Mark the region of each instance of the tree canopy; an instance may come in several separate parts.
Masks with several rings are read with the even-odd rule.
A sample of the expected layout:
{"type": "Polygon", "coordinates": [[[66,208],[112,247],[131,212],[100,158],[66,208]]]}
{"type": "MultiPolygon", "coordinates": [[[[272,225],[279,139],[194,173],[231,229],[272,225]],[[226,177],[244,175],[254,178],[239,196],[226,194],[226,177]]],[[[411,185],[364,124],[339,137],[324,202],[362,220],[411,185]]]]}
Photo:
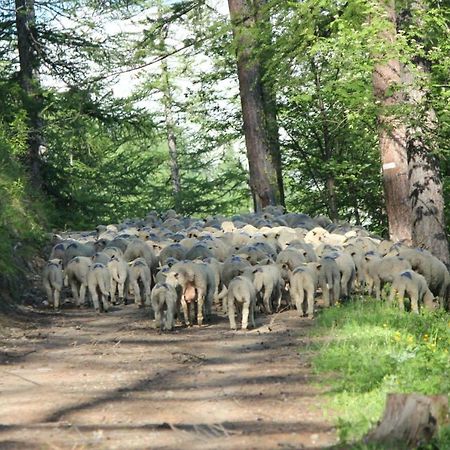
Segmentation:
{"type": "MultiPolygon", "coordinates": [[[[51,205],[50,223],[57,228],[89,227],[176,206],[180,213],[193,215],[234,214],[252,209],[248,162],[246,158],[236,61],[237,44],[225,2],[201,0],[164,3],[144,0],[98,2],[94,0],[15,0],[9,0],[0,8],[0,87],[4,100],[0,108],[0,134],[7,160],[27,170],[21,182],[27,184],[32,176],[27,166],[29,138],[39,132],[38,155],[42,179],[42,197],[51,205]],[[169,112],[179,174],[179,193],[174,196],[173,171],[167,124],[169,112]],[[21,47],[28,45],[31,83],[27,92],[20,77],[23,70],[21,47]],[[20,42],[20,8],[26,8],[29,34],[20,42]]],[[[372,78],[375,65],[394,58],[415,74],[414,83],[426,91],[426,106],[435,112],[437,126],[424,131],[434,153],[439,159],[446,201],[450,195],[449,137],[450,133],[450,45],[448,37],[450,10],[441,1],[396,1],[397,39],[389,43],[379,37],[387,24],[379,2],[373,0],[321,1],[306,0],[296,3],[278,0],[259,2],[252,32],[254,45],[247,58],[261,65],[261,82],[271,90],[276,112],[286,209],[365,225],[381,235],[387,235],[378,135],[380,105],[373,91],[372,78]],[[418,60],[426,62],[427,74],[418,70],[418,60]]],[[[410,123],[423,120],[425,106],[405,101],[390,112],[410,123]]],[[[406,92],[411,86],[392,86],[406,92]]]]}

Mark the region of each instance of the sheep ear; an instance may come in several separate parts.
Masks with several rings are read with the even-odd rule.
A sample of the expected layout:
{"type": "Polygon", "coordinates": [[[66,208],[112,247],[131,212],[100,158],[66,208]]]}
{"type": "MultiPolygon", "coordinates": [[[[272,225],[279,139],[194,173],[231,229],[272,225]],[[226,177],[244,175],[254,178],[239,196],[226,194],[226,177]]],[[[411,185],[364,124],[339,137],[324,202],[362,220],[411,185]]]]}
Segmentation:
{"type": "Polygon", "coordinates": [[[322,264],[317,264],[316,269],[317,267],[317,271],[318,270],[321,268],[322,264]]]}

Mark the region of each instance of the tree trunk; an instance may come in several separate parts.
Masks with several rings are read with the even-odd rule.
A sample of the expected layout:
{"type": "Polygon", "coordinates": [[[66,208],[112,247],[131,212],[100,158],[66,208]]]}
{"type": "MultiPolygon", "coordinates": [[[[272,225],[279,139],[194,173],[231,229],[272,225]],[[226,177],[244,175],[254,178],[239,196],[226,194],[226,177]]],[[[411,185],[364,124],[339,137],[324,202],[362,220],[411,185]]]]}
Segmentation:
{"type": "Polygon", "coordinates": [[[35,20],[34,0],[15,0],[16,14],[16,27],[20,66],[19,77],[20,83],[23,93],[23,101],[24,107],[27,113],[28,125],[28,141],[27,164],[30,174],[30,179],[34,188],[38,190],[42,188],[42,175],[40,151],[43,144],[42,133],[43,125],[41,114],[43,108],[38,71],[39,67],[39,60],[36,47],[38,40],[36,31],[35,20]]]}
{"type": "Polygon", "coordinates": [[[178,213],[180,209],[180,201],[181,185],[178,161],[177,145],[176,141],[175,124],[172,111],[172,95],[169,77],[169,73],[166,60],[164,59],[161,64],[163,83],[163,98],[165,118],[166,134],[169,153],[170,167],[171,174],[172,190],[174,201],[174,208],[178,213]]]}
{"type": "Polygon", "coordinates": [[[228,0],[229,9],[232,22],[237,51],[237,65],[244,130],[250,176],[250,186],[254,197],[255,211],[261,211],[265,206],[281,204],[281,194],[278,186],[277,171],[273,163],[269,138],[266,127],[265,108],[263,98],[261,75],[261,67],[257,58],[255,58],[254,51],[257,41],[255,35],[255,13],[252,9],[251,4],[244,0],[228,0]]]}
{"type": "Polygon", "coordinates": [[[383,444],[388,448],[417,448],[418,445],[428,443],[437,432],[440,426],[444,425],[448,412],[448,399],[446,395],[427,396],[419,394],[388,394],[385,409],[384,416],[375,429],[368,433],[364,440],[367,443],[373,442],[383,444]]]}
{"type": "MultiPolygon", "coordinates": [[[[431,143],[427,139],[421,125],[408,129],[408,145],[410,192],[412,204],[412,233],[413,245],[428,250],[448,266],[450,262],[449,248],[445,224],[443,188],[440,173],[440,166],[438,157],[432,152],[431,143]]],[[[428,110],[429,123],[435,124],[433,110],[428,110]]]]}
{"type": "MultiPolygon", "coordinates": [[[[329,122],[327,113],[322,95],[321,81],[318,69],[314,61],[311,61],[311,65],[314,76],[317,98],[321,121],[322,135],[322,143],[321,147],[324,162],[328,164],[333,156],[333,142],[329,127],[329,122]]],[[[339,214],[337,205],[335,177],[330,168],[329,168],[326,177],[326,183],[327,201],[329,217],[334,223],[339,220],[339,214]]]]}
{"type": "MultiPolygon", "coordinates": [[[[412,244],[412,218],[409,191],[408,164],[406,142],[406,126],[400,118],[396,118],[392,109],[402,104],[404,100],[399,88],[401,84],[401,68],[399,60],[391,60],[377,64],[374,69],[373,78],[374,95],[380,105],[380,110],[378,114],[378,130],[382,167],[384,194],[389,226],[389,238],[395,242],[402,241],[408,244],[412,244]]],[[[396,39],[396,30],[395,7],[394,1],[390,0],[386,2],[382,0],[381,4],[385,9],[390,26],[386,28],[381,37],[389,47],[396,39]]]]}
{"type": "Polygon", "coordinates": [[[262,87],[264,110],[266,121],[266,128],[270,150],[271,160],[276,172],[277,184],[279,196],[279,202],[284,208],[285,206],[284,185],[282,171],[282,159],[279,138],[279,129],[277,117],[277,109],[275,96],[269,83],[263,80],[262,87]]]}
{"type": "MultiPolygon", "coordinates": [[[[438,125],[434,109],[427,103],[429,79],[429,66],[426,60],[418,57],[413,61],[415,67],[413,72],[404,67],[403,74],[403,80],[406,86],[407,99],[412,108],[410,123],[407,132],[407,142],[409,166],[410,192],[412,211],[412,233],[413,245],[426,249],[448,266],[450,265],[450,257],[445,222],[443,186],[440,174],[440,163],[434,143],[438,125]]],[[[408,11],[407,17],[420,27],[425,7],[424,3],[420,1],[415,1],[413,10],[408,11]]]]}
{"type": "Polygon", "coordinates": [[[335,184],[335,177],[331,175],[326,178],[326,189],[328,196],[328,203],[329,217],[332,222],[336,222],[339,219],[336,199],[335,184]]]}
{"type": "Polygon", "coordinates": [[[267,0],[258,0],[255,2],[257,9],[256,21],[260,29],[259,52],[259,61],[261,65],[261,72],[262,94],[267,131],[272,163],[276,170],[280,204],[285,208],[285,202],[284,187],[282,171],[282,160],[281,149],[279,139],[279,128],[277,116],[277,105],[275,92],[271,80],[266,77],[267,71],[267,65],[272,58],[273,51],[272,42],[272,28],[270,18],[264,11],[264,7],[267,3],[267,0]]]}

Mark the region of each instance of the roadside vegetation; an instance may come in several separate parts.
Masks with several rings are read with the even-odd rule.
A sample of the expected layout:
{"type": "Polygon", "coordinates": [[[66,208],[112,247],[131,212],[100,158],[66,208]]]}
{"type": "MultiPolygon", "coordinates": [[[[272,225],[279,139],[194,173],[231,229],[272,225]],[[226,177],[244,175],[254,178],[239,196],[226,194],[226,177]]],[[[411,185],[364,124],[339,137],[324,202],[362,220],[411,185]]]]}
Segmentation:
{"type": "MultiPolygon", "coordinates": [[[[322,379],[330,387],[330,407],[339,414],[338,426],[341,442],[357,442],[382,417],[387,393],[398,393],[447,394],[450,390],[450,360],[449,356],[450,340],[450,324],[449,315],[441,310],[434,312],[423,311],[418,315],[408,312],[401,312],[395,305],[389,306],[372,298],[358,297],[345,304],[339,304],[322,312],[318,318],[315,330],[317,356],[313,360],[314,369],[322,375],[329,375],[322,379]]],[[[450,427],[442,428],[437,441],[429,448],[450,449],[450,427]]]]}
{"type": "Polygon", "coordinates": [[[38,253],[45,240],[44,230],[51,215],[51,210],[41,196],[33,194],[29,188],[26,175],[22,166],[10,156],[10,150],[0,135],[0,165],[2,169],[0,173],[0,280],[1,297],[0,310],[4,305],[5,301],[10,297],[17,301],[20,294],[20,289],[23,285],[23,272],[25,268],[25,261],[29,261],[32,257],[38,253]]]}

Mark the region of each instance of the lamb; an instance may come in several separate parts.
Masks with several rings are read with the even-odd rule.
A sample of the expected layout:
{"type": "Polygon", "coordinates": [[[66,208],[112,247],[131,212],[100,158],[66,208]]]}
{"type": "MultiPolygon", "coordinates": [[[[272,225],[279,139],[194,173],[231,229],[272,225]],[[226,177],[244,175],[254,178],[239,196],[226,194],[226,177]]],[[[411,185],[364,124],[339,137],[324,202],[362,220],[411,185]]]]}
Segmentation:
{"type": "Polygon", "coordinates": [[[290,279],[290,294],[292,302],[294,303],[300,316],[304,316],[304,311],[303,307],[305,294],[306,294],[307,308],[306,315],[312,319],[314,315],[314,299],[318,284],[318,278],[317,263],[305,263],[295,269],[292,273],[290,279]]]}
{"type": "MultiPolygon", "coordinates": [[[[135,259],[129,263],[129,289],[133,292],[136,304],[140,307],[144,306],[144,301],[143,297],[145,297],[145,302],[150,302],[151,286],[151,274],[149,266],[144,258],[140,257],[135,259]],[[143,287],[143,296],[141,292],[140,283],[143,287]]],[[[126,298],[125,301],[126,304],[126,298]]]]}
{"type": "MultiPolygon", "coordinates": [[[[174,287],[167,283],[158,283],[153,287],[151,294],[151,305],[155,315],[155,326],[158,328],[170,331],[174,329],[175,317],[177,309],[177,293],[174,287]]],[[[146,305],[150,304],[147,301],[146,305]]]]}
{"type": "Polygon", "coordinates": [[[60,300],[61,292],[63,284],[63,279],[62,260],[58,258],[54,258],[49,260],[43,270],[42,277],[42,282],[47,294],[49,304],[53,305],[54,309],[58,309],[60,305],[60,300]]]}
{"type": "Polygon", "coordinates": [[[399,303],[400,310],[404,310],[404,298],[405,294],[410,298],[411,304],[411,310],[415,313],[419,314],[419,304],[424,304],[427,309],[434,310],[434,302],[433,304],[434,297],[428,286],[424,277],[412,270],[407,270],[398,274],[393,281],[389,299],[391,303],[397,295],[399,303]]]}
{"type": "Polygon", "coordinates": [[[108,298],[110,294],[110,274],[108,269],[103,263],[94,263],[90,268],[87,277],[88,288],[94,307],[97,312],[100,312],[102,305],[104,313],[109,310],[109,305],[108,298]],[[100,298],[101,304],[99,301],[100,298]]]}
{"type": "Polygon", "coordinates": [[[247,277],[241,276],[237,276],[229,283],[227,296],[228,304],[228,315],[231,329],[237,329],[235,316],[236,306],[242,311],[242,329],[247,329],[249,320],[250,320],[252,327],[255,327],[255,318],[254,318],[256,302],[256,291],[251,281],[247,277]]]}

